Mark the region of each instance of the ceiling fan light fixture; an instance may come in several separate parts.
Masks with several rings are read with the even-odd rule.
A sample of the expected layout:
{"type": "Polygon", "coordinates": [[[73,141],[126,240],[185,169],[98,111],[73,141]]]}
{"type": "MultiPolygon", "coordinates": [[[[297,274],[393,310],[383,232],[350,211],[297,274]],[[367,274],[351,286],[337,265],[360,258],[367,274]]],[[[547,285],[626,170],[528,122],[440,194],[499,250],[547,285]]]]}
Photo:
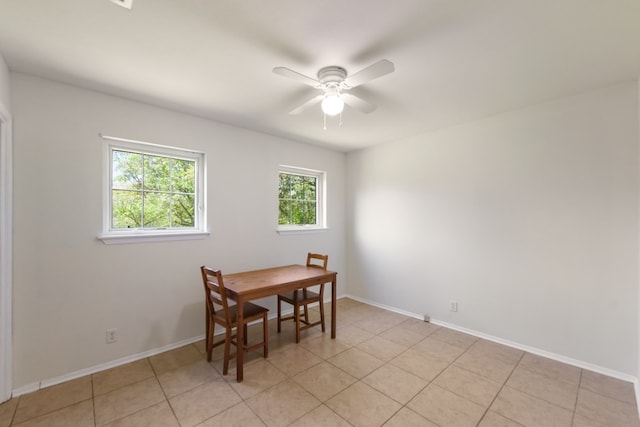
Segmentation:
{"type": "Polygon", "coordinates": [[[333,116],[340,114],[344,108],[344,102],[342,98],[338,92],[334,94],[330,94],[326,95],[322,101],[321,106],[322,110],[326,115],[333,116]]]}

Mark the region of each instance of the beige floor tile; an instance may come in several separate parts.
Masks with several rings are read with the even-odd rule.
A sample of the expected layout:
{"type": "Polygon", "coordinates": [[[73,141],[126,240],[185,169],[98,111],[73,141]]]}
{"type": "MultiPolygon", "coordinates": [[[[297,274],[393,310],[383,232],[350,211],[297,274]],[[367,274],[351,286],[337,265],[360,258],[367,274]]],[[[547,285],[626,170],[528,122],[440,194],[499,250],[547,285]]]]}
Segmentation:
{"type": "Polygon", "coordinates": [[[246,403],[242,402],[201,423],[196,426],[199,427],[264,427],[266,426],[251,409],[246,403]]]}
{"type": "Polygon", "coordinates": [[[285,426],[297,419],[310,412],[322,403],[314,397],[300,386],[291,380],[287,380],[273,387],[250,398],[246,402],[261,420],[270,427],[285,426]]]}
{"type": "Polygon", "coordinates": [[[521,350],[483,339],[479,339],[469,350],[470,353],[475,354],[480,354],[496,358],[507,363],[517,363],[522,359],[525,352],[521,350]]]}
{"type": "Polygon", "coordinates": [[[289,346],[272,353],[269,357],[268,361],[289,376],[293,376],[322,362],[322,359],[301,346],[289,346]]]}
{"type": "Polygon", "coordinates": [[[388,421],[384,425],[384,427],[438,427],[437,425],[431,422],[415,412],[405,407],[403,407],[388,421]]]}
{"type": "Polygon", "coordinates": [[[576,407],[576,415],[580,415],[601,424],[608,426],[616,426],[635,427],[640,426],[637,408],[633,405],[595,393],[585,389],[581,388],[578,394],[578,401],[576,407]]]}
{"type": "Polygon", "coordinates": [[[381,426],[395,414],[402,406],[398,403],[371,387],[361,382],[357,382],[328,401],[326,405],[347,421],[356,426],[381,426]]]}
{"type": "Polygon", "coordinates": [[[158,380],[165,394],[169,398],[194,388],[199,385],[212,380],[221,379],[221,375],[214,368],[211,364],[207,363],[203,358],[198,361],[164,373],[158,376],[158,380]]]}
{"type": "Polygon", "coordinates": [[[529,353],[525,353],[520,362],[519,365],[529,370],[555,379],[559,379],[576,385],[580,383],[582,369],[570,365],[547,358],[529,353]]]}
{"type": "Polygon", "coordinates": [[[407,407],[411,409],[429,420],[439,425],[454,426],[475,426],[481,419],[485,411],[483,407],[446,390],[432,383],[408,403],[407,407]]]}
{"type": "Polygon", "coordinates": [[[13,398],[5,402],[0,404],[0,427],[9,427],[11,423],[16,410],[18,404],[19,398],[13,398]]]}
{"type": "Polygon", "coordinates": [[[521,392],[512,388],[505,386],[499,394],[490,409],[495,412],[507,418],[528,426],[545,426],[552,427],[571,426],[572,412],[561,407],[521,392]]]}
{"type": "Polygon", "coordinates": [[[458,358],[454,363],[458,367],[474,372],[502,384],[506,381],[518,362],[508,362],[499,358],[493,357],[484,353],[467,351],[458,358]]]}
{"type": "Polygon", "coordinates": [[[476,342],[478,338],[468,334],[461,332],[445,328],[442,328],[430,335],[430,338],[436,339],[461,348],[467,349],[476,342]]]}
{"type": "Polygon", "coordinates": [[[450,363],[457,359],[460,355],[464,353],[466,349],[436,339],[429,336],[415,345],[412,349],[420,352],[425,355],[450,363]]]}
{"type": "Polygon", "coordinates": [[[476,403],[485,408],[489,406],[503,385],[480,375],[455,366],[450,366],[435,379],[434,383],[447,390],[476,403]]]}
{"type": "Polygon", "coordinates": [[[165,397],[155,376],[137,383],[120,388],[94,398],[96,425],[103,425],[139,411],[164,401],[165,397]]]}
{"type": "Polygon", "coordinates": [[[573,420],[572,427],[611,427],[608,425],[602,424],[592,419],[586,417],[582,415],[576,413],[574,416],[573,420]]]}
{"type": "Polygon", "coordinates": [[[375,335],[358,327],[354,325],[349,325],[344,327],[338,328],[336,334],[336,340],[337,340],[345,344],[349,347],[357,345],[364,341],[374,337],[375,335]]]}
{"type": "Polygon", "coordinates": [[[242,383],[237,383],[235,379],[235,372],[226,379],[233,389],[244,399],[248,398],[286,380],[288,376],[265,359],[260,359],[244,367],[244,377],[242,383]]]}
{"type": "Polygon", "coordinates": [[[394,359],[389,363],[425,380],[431,381],[440,374],[443,370],[447,368],[448,363],[430,356],[424,354],[420,351],[411,348],[394,359]]]}
{"type": "Polygon", "coordinates": [[[395,343],[407,348],[412,346],[423,340],[425,336],[419,333],[406,329],[405,328],[405,322],[402,323],[389,329],[378,335],[379,337],[384,338],[395,343]]]}
{"type": "Polygon", "coordinates": [[[201,385],[186,392],[169,399],[169,402],[182,427],[189,427],[194,426],[212,417],[241,402],[241,399],[225,381],[221,380],[214,380],[201,385]]]}
{"type": "Polygon", "coordinates": [[[351,348],[326,360],[330,363],[345,371],[351,375],[359,379],[367,375],[382,365],[385,362],[357,348],[351,348]]]}
{"type": "Polygon", "coordinates": [[[366,308],[366,304],[363,303],[353,299],[347,297],[343,297],[336,300],[338,310],[343,310],[352,309],[352,308],[365,306],[366,308]]]}
{"type": "Polygon", "coordinates": [[[361,380],[372,387],[398,402],[404,405],[428,385],[428,381],[407,372],[393,365],[385,364],[361,380]]]}
{"type": "Polygon", "coordinates": [[[603,375],[592,371],[584,370],[582,376],[580,387],[599,394],[627,403],[635,405],[636,403],[634,387],[632,383],[603,375]]]}
{"type": "Polygon", "coordinates": [[[365,330],[376,335],[401,323],[407,319],[407,317],[396,313],[386,312],[383,310],[370,313],[366,319],[355,322],[355,326],[365,330]]]}
{"type": "Polygon", "coordinates": [[[321,405],[309,413],[303,416],[290,425],[290,427],[350,427],[350,424],[325,405],[321,405]]]}
{"type": "Polygon", "coordinates": [[[379,336],[374,336],[374,337],[359,344],[356,347],[383,361],[388,361],[394,358],[407,349],[408,346],[398,344],[379,336]]]}
{"type": "Polygon", "coordinates": [[[324,335],[308,340],[301,341],[300,345],[314,354],[323,359],[327,359],[347,350],[351,347],[351,346],[344,343],[338,339],[331,339],[329,335],[324,335]]]}
{"type": "Polygon", "coordinates": [[[324,362],[295,376],[293,380],[313,395],[322,402],[324,402],[357,381],[357,379],[338,368],[327,362],[324,362]]]}
{"type": "Polygon", "coordinates": [[[91,427],[95,426],[94,419],[93,404],[91,400],[86,400],[42,416],[34,418],[19,424],[13,424],[17,427],[66,427],[70,426],[79,427],[91,427]]]}
{"type": "Polygon", "coordinates": [[[548,377],[538,373],[533,372],[521,367],[517,367],[512,374],[506,384],[506,385],[523,392],[563,407],[564,408],[574,412],[577,397],[578,389],[577,385],[548,377]]]}
{"type": "MultiPolygon", "coordinates": [[[[228,375],[222,376],[223,346],[215,347],[211,363],[206,362],[204,340],[122,366],[15,398],[0,405],[0,427],[98,426],[102,427],[229,426],[256,427],[290,425],[299,427],[310,426],[385,425],[389,427],[477,425],[481,427],[563,426],[582,427],[640,427],[634,389],[632,384],[493,342],[468,335],[349,299],[338,301],[337,339],[331,339],[329,322],[325,334],[317,327],[303,332],[300,343],[296,345],[294,322],[285,322],[282,333],[277,333],[276,320],[269,321],[270,357],[265,359],[260,351],[245,355],[244,382],[236,383],[235,357],[230,362],[228,375]]],[[[251,336],[262,337],[262,324],[249,326],[251,336]]],[[[318,307],[310,307],[310,316],[319,317],[318,307]]],[[[330,305],[325,305],[325,311],[329,317],[330,305]]]]}
{"type": "Polygon", "coordinates": [[[94,396],[101,395],[121,387],[135,383],[154,376],[154,372],[147,358],[110,369],[92,375],[93,389],[94,396]]]}
{"type": "Polygon", "coordinates": [[[92,398],[91,381],[91,377],[87,376],[81,378],[45,388],[29,394],[24,395],[20,397],[14,419],[13,423],[19,423],[35,417],[43,415],[79,402],[92,398]]]}
{"type": "Polygon", "coordinates": [[[157,376],[166,372],[197,361],[203,358],[203,357],[194,345],[187,345],[150,357],[149,360],[157,376]]]}
{"type": "Polygon", "coordinates": [[[523,425],[504,417],[492,411],[487,411],[482,420],[478,426],[481,427],[520,427],[523,425]]]}
{"type": "Polygon", "coordinates": [[[424,338],[431,335],[441,328],[441,327],[428,322],[424,322],[423,320],[413,318],[409,318],[396,326],[403,328],[402,329],[422,335],[424,338]]]}
{"type": "Polygon", "coordinates": [[[155,405],[113,422],[106,425],[103,427],[180,427],[178,422],[174,414],[167,401],[164,401],[155,405]]]}

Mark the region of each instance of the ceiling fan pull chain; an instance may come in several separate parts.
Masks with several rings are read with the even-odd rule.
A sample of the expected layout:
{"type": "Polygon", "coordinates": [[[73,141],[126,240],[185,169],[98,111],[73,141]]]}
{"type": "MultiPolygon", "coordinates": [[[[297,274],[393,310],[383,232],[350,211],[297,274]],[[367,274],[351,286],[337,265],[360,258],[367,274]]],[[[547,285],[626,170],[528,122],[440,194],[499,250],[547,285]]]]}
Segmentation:
{"type": "Polygon", "coordinates": [[[323,113],[323,117],[324,123],[323,130],[325,130],[325,132],[327,128],[326,127],[326,115],[327,117],[326,113],[323,113]]]}
{"type": "Polygon", "coordinates": [[[342,112],[340,112],[339,117],[339,127],[342,127],[342,112]]]}

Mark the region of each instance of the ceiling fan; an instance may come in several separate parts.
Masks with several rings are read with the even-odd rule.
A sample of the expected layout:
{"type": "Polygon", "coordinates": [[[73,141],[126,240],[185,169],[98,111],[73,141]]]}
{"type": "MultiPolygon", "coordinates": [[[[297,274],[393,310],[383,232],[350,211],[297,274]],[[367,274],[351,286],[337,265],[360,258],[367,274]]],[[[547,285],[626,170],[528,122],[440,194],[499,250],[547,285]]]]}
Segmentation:
{"type": "Polygon", "coordinates": [[[273,69],[274,73],[297,81],[322,91],[322,93],[312,98],[289,112],[289,114],[299,114],[308,108],[320,103],[324,115],[334,116],[342,113],[345,104],[364,113],[370,113],[375,110],[376,106],[348,91],[367,82],[395,71],[394,63],[384,59],[371,65],[352,75],[348,75],[344,68],[337,66],[330,66],[320,69],[317,74],[317,80],[285,67],[277,67],[273,69]]]}

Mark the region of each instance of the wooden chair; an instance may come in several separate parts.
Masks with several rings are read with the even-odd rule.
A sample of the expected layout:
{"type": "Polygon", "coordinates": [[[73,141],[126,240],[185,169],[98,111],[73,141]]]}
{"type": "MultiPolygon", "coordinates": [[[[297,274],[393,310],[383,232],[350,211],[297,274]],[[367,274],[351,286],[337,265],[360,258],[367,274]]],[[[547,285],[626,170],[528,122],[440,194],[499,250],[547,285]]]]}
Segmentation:
{"type": "Polygon", "coordinates": [[[201,272],[204,285],[206,304],[206,339],[207,361],[211,361],[213,347],[224,344],[223,375],[228,374],[229,359],[238,353],[230,353],[230,345],[235,345],[237,351],[249,352],[263,347],[264,358],[268,358],[268,309],[251,303],[244,303],[243,322],[242,326],[237,324],[237,305],[229,305],[221,271],[201,266],[201,272]],[[247,323],[261,319],[263,322],[263,341],[248,347],[247,330],[247,323]],[[219,324],[225,328],[225,338],[213,344],[215,324],[219,324]],[[244,327],[244,343],[238,344],[234,328],[244,327]]]}
{"type": "MultiPolygon", "coordinates": [[[[323,300],[324,284],[319,286],[319,292],[317,293],[305,288],[290,292],[279,294],[277,303],[278,317],[278,323],[277,332],[281,333],[281,322],[293,319],[295,323],[296,331],[296,343],[300,342],[300,331],[314,326],[321,325],[322,332],[325,332],[325,321],[323,300]],[[308,305],[316,302],[319,304],[320,320],[312,323],[309,320],[308,309],[308,305]],[[293,314],[282,318],[281,309],[281,302],[285,302],[293,306],[293,314]],[[303,307],[303,318],[301,318],[300,307],[303,307]]],[[[310,267],[319,268],[326,270],[328,262],[328,255],[308,253],[306,266],[310,267]]]]}

